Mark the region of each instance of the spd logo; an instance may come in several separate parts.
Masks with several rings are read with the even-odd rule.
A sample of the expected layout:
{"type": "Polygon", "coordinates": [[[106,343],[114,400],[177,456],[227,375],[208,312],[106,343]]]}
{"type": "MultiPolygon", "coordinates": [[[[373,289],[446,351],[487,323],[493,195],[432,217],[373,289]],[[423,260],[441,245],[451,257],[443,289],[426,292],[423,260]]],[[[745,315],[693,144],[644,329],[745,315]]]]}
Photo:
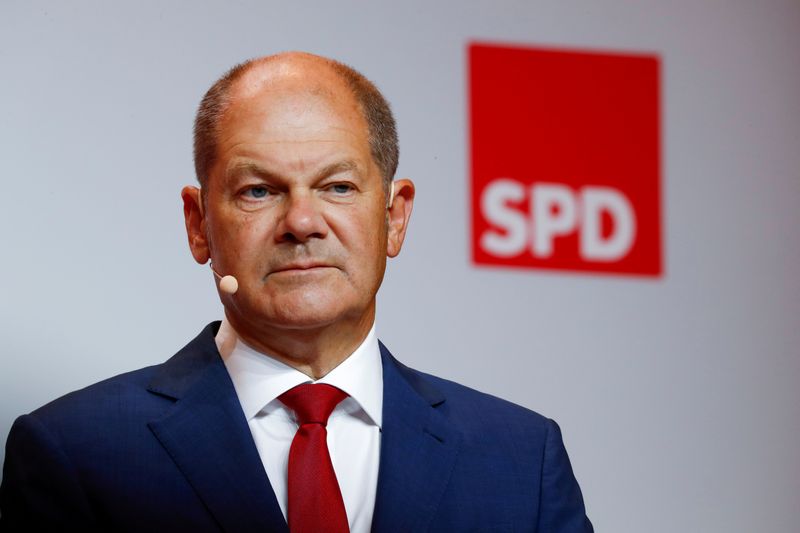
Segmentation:
{"type": "Polygon", "coordinates": [[[660,276],[662,271],[659,157],[659,67],[656,56],[589,53],[472,44],[469,49],[469,70],[472,172],[472,256],[477,264],[660,276]]]}

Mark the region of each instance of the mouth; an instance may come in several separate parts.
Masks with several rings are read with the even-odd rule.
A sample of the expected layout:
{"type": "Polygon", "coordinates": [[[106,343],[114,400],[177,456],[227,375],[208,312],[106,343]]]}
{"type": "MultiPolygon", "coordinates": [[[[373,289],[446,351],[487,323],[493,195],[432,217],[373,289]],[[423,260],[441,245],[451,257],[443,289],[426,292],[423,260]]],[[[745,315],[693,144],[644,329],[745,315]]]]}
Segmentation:
{"type": "Polygon", "coordinates": [[[326,269],[335,268],[331,265],[315,262],[299,262],[280,266],[280,267],[273,269],[270,274],[283,273],[310,273],[326,269]]]}

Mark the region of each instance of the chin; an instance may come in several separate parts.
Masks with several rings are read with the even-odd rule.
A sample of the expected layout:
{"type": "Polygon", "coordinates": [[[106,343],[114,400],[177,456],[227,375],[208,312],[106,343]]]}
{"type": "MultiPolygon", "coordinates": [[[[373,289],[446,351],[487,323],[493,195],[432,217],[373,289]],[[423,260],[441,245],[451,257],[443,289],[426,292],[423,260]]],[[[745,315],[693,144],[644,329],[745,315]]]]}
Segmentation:
{"type": "Polygon", "coordinates": [[[318,313],[306,311],[302,313],[292,313],[285,310],[265,318],[264,322],[273,328],[288,329],[286,330],[295,329],[300,330],[305,329],[310,330],[322,328],[336,323],[342,318],[340,314],[332,313],[318,313]]]}
{"type": "Polygon", "coordinates": [[[256,312],[256,316],[262,316],[270,325],[292,329],[309,329],[327,326],[342,320],[351,315],[351,311],[343,298],[335,296],[332,298],[316,293],[303,298],[277,298],[270,301],[268,309],[263,309],[256,312]]]}

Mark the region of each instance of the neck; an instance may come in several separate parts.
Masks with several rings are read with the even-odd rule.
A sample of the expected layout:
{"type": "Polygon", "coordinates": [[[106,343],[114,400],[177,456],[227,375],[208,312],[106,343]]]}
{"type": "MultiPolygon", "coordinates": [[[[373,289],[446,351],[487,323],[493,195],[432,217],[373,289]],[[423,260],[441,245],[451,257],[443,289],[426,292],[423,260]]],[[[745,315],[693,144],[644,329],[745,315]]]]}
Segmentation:
{"type": "Polygon", "coordinates": [[[242,341],[256,350],[292,367],[315,380],[322,378],[335,368],[354,352],[367,336],[374,323],[375,311],[373,307],[364,315],[356,320],[339,322],[315,328],[289,329],[260,325],[256,329],[238,321],[225,310],[226,318],[242,341]]]}

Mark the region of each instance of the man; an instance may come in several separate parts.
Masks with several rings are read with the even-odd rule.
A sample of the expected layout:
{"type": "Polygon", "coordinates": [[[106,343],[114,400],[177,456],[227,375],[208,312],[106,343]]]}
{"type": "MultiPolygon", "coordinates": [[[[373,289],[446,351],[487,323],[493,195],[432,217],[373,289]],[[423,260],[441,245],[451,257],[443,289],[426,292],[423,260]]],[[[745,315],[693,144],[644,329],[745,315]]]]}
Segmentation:
{"type": "Polygon", "coordinates": [[[386,102],[371,83],[347,66],[310,54],[288,53],[249,61],[226,74],[206,93],[195,122],[195,163],[201,188],[185,187],[182,193],[189,244],[196,262],[210,261],[226,313],[222,323],[212,323],[168,362],[109,379],[51,403],[17,420],[9,436],[0,505],[2,524],[10,529],[205,531],[309,531],[518,531],[567,532],[592,530],[556,424],[529,410],[402,366],[375,337],[375,300],[387,259],[400,253],[416,193],[410,180],[393,181],[398,153],[394,122],[386,102]]]}

